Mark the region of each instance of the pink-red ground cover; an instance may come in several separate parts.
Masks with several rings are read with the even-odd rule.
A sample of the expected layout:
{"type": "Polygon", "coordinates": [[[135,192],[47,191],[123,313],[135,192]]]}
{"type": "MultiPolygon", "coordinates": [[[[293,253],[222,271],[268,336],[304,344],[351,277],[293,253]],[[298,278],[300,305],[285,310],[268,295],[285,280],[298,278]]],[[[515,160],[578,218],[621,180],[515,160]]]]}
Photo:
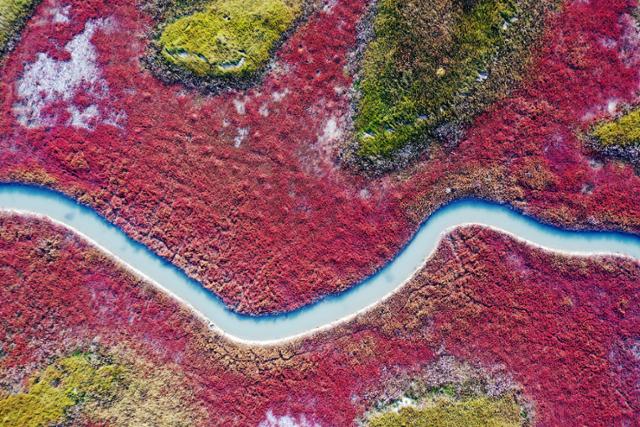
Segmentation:
{"type": "Polygon", "coordinates": [[[383,396],[417,378],[428,378],[456,367],[454,361],[481,369],[486,375],[516,384],[536,426],[588,425],[639,426],[640,334],[640,264],[621,258],[574,258],[546,253],[492,231],[473,227],[457,231],[444,240],[435,256],[408,286],[371,311],[334,329],[293,342],[264,348],[243,346],[226,340],[170,299],[135,278],[70,233],[42,221],[24,217],[4,215],[0,217],[0,339],[0,394],[20,391],[28,377],[57,358],[95,346],[136,355],[142,362],[180,373],[193,396],[184,404],[204,406],[210,425],[254,425],[283,416],[300,423],[340,426],[350,425],[383,396]]]}
{"type": "Polygon", "coordinates": [[[593,121],[609,115],[619,105],[636,101],[638,41],[634,18],[635,0],[566,1],[549,22],[542,41],[535,51],[530,71],[519,89],[476,120],[463,142],[453,150],[434,146],[421,161],[406,170],[374,180],[352,174],[335,163],[342,145],[350,136],[351,55],[357,44],[357,26],[368,5],[362,0],[332,0],[308,19],[279,51],[275,66],[260,85],[250,90],[209,96],[175,85],[165,86],[141,65],[154,26],[148,2],[98,0],[80,1],[44,0],[25,30],[21,42],[0,68],[0,180],[42,183],[63,191],[92,206],[130,234],[187,271],[238,310],[253,313],[293,309],[325,294],[346,288],[384,264],[438,205],[454,197],[477,196],[506,202],[545,220],[573,227],[640,229],[640,180],[629,165],[595,159],[578,137],[593,121]]]}

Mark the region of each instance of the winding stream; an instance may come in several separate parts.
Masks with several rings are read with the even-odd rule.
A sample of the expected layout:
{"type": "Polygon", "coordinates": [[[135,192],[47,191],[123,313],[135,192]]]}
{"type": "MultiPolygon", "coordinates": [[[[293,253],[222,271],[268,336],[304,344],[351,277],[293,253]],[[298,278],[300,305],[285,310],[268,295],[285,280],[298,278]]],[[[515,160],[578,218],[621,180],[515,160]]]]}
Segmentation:
{"type": "Polygon", "coordinates": [[[511,209],[495,203],[469,199],[451,203],[438,210],[423,223],[411,241],[379,272],[344,292],[326,297],[317,302],[289,313],[256,317],[235,313],[224,305],[220,299],[178,268],[154,253],[145,246],[129,237],[90,208],[80,205],[63,194],[43,188],[17,184],[0,184],[0,210],[16,212],[44,217],[61,224],[79,234],[126,266],[158,287],[189,306],[214,327],[231,339],[256,344],[266,344],[302,335],[347,319],[379,302],[398,289],[420,269],[435,250],[444,234],[461,225],[474,224],[489,226],[546,249],[579,255],[607,254],[624,255],[640,260],[640,237],[629,234],[614,232],[569,231],[542,224],[511,209]]]}

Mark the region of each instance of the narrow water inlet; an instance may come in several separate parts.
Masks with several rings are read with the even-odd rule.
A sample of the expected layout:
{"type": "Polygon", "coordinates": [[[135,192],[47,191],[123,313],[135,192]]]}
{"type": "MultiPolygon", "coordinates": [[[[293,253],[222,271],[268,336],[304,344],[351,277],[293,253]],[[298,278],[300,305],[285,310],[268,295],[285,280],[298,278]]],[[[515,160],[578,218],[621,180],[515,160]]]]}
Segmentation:
{"type": "Polygon", "coordinates": [[[577,255],[625,255],[640,261],[640,237],[632,234],[616,232],[586,231],[571,231],[544,224],[500,204],[474,199],[459,200],[441,207],[422,224],[414,236],[395,257],[378,272],[343,292],[327,296],[318,301],[288,313],[260,316],[251,316],[233,312],[217,296],[189,277],[180,269],[153,252],[149,248],[127,236],[123,231],[106,220],[91,208],[81,205],[64,194],[44,188],[19,184],[0,184],[0,210],[44,217],[62,225],[77,233],[130,269],[186,305],[232,340],[261,344],[267,344],[296,337],[345,320],[383,300],[412,278],[437,248],[442,237],[456,227],[473,224],[487,226],[548,250],[577,255]]]}

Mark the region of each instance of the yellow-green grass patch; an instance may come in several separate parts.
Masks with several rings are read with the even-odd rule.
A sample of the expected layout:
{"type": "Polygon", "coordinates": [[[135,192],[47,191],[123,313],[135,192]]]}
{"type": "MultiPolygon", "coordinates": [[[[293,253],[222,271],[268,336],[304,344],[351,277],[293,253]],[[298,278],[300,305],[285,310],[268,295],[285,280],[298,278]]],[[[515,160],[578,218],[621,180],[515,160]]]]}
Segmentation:
{"type": "Polygon", "coordinates": [[[461,137],[463,128],[492,103],[505,95],[521,79],[529,60],[532,44],[541,33],[545,16],[556,5],[556,0],[379,0],[372,24],[372,38],[364,52],[361,76],[355,84],[359,94],[356,104],[355,125],[355,155],[366,163],[385,163],[399,155],[404,156],[419,152],[434,139],[453,144],[461,137]]]}
{"type": "Polygon", "coordinates": [[[0,390],[0,425],[17,426],[76,425],[88,421],[101,423],[105,422],[112,426],[138,426],[167,425],[182,427],[205,424],[206,412],[193,396],[180,371],[168,365],[155,366],[149,362],[124,349],[117,349],[112,353],[80,352],[56,360],[31,376],[20,392],[12,394],[0,390]]]}
{"type": "Polygon", "coordinates": [[[5,50],[9,42],[15,35],[21,25],[38,0],[0,0],[0,54],[5,50]]]}
{"type": "Polygon", "coordinates": [[[594,129],[592,134],[600,145],[604,147],[612,147],[616,146],[625,148],[629,147],[640,146],[640,109],[635,109],[612,121],[599,124],[594,129]]]}
{"type": "Polygon", "coordinates": [[[301,14],[302,8],[302,0],[216,0],[204,5],[202,9],[181,17],[165,26],[160,35],[158,41],[162,57],[170,63],[183,68],[200,77],[246,77],[255,73],[267,64],[275,47],[301,14]]]}
{"type": "Polygon", "coordinates": [[[512,397],[508,396],[493,398],[482,396],[457,399],[446,394],[440,394],[425,399],[416,406],[411,405],[377,414],[370,418],[368,423],[369,427],[420,427],[424,426],[437,427],[513,427],[522,426],[524,422],[520,407],[512,397]]]}
{"type": "Polygon", "coordinates": [[[60,423],[65,420],[67,412],[73,407],[91,400],[108,398],[115,390],[125,372],[123,367],[102,360],[94,359],[90,354],[77,354],[59,360],[45,368],[42,372],[33,376],[29,381],[25,391],[16,394],[0,397],[0,424],[5,425],[29,427],[43,426],[60,423]]]}

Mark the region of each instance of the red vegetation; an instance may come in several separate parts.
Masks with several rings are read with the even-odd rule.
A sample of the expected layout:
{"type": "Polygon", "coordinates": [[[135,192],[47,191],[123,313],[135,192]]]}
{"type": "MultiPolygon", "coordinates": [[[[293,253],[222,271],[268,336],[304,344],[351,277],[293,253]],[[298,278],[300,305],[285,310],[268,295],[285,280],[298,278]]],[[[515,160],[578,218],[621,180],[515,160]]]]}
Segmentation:
{"type": "Polygon", "coordinates": [[[414,232],[419,222],[441,203],[452,198],[473,195],[504,201],[547,220],[577,227],[640,229],[640,180],[629,166],[594,163],[574,134],[605,113],[609,101],[632,102],[638,86],[637,43],[630,13],[636,2],[625,0],[570,1],[552,18],[527,80],[520,89],[476,122],[465,141],[452,151],[436,148],[410,170],[374,181],[351,175],[334,164],[340,144],[348,137],[350,76],[345,72],[350,52],[355,48],[357,23],[366,9],[364,0],[337,0],[312,16],[280,50],[277,65],[260,86],[246,92],[206,96],[175,86],[165,86],[140,65],[154,22],[130,0],[71,0],[70,23],[51,24],[48,12],[57,0],[45,0],[24,32],[23,40],[0,69],[0,180],[44,183],[77,197],[181,267],[241,311],[253,313],[291,309],[349,285],[371,273],[389,259],[414,232]],[[47,108],[58,113],[53,125],[27,129],[17,122],[14,106],[21,101],[16,83],[41,51],[58,61],[71,59],[63,46],[84,29],[86,21],[109,17],[110,29],[97,29],[92,39],[108,93],[101,97],[82,86],[72,101],[53,102],[47,108]],[[93,129],[69,127],[68,103],[84,108],[99,105],[101,114],[121,113],[118,128],[102,118],[92,120],[93,129]]]}
{"type": "Polygon", "coordinates": [[[267,348],[247,347],[232,343],[214,333],[169,298],[132,277],[70,234],[38,220],[6,215],[0,218],[0,341],[0,385],[12,390],[50,359],[94,344],[133,351],[148,361],[183,371],[197,399],[207,408],[212,425],[257,425],[270,410],[276,415],[303,416],[322,425],[350,426],[398,377],[429,375],[429,365],[445,354],[483,369],[490,374],[511,377],[535,408],[535,425],[640,425],[640,395],[637,386],[640,376],[640,264],[625,259],[599,258],[573,258],[545,253],[487,229],[471,228],[458,231],[444,241],[435,257],[411,284],[367,314],[318,336],[267,348]]]}

